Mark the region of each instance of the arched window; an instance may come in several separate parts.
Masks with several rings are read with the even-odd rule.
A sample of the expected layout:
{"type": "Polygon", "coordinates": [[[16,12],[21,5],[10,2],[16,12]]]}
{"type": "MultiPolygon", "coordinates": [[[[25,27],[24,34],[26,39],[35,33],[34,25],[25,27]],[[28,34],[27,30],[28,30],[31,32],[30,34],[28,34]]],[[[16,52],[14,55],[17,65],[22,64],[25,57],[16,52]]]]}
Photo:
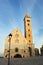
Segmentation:
{"type": "Polygon", "coordinates": [[[15,48],[15,52],[18,52],[18,48],[15,48]]]}
{"type": "Polygon", "coordinates": [[[32,51],[31,47],[28,47],[30,55],[31,57],[32,55],[32,51]]]}

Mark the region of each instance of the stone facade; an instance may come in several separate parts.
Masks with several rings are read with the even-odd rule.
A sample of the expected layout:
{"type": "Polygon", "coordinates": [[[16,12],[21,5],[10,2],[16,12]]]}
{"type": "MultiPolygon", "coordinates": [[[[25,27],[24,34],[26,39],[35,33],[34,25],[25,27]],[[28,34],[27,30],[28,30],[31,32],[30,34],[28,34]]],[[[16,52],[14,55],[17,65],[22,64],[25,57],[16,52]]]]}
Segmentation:
{"type": "Polygon", "coordinates": [[[12,34],[11,41],[10,41],[9,40],[9,36],[6,37],[5,43],[4,56],[5,57],[7,57],[8,59],[9,54],[8,50],[9,52],[9,42],[10,42],[10,56],[12,58],[18,57],[22,57],[26,58],[31,56],[35,56],[34,44],[33,44],[32,31],[31,20],[30,15],[29,17],[27,13],[26,16],[24,18],[24,31],[25,29],[24,33],[25,31],[24,35],[25,34],[24,38],[20,30],[19,29],[13,30],[11,34],[12,34]]]}

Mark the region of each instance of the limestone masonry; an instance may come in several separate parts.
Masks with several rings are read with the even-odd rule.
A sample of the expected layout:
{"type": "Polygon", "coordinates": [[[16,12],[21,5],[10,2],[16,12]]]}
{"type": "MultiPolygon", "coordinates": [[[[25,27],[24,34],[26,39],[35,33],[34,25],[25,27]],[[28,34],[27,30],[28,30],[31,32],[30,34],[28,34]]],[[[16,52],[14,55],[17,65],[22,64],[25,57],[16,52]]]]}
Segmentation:
{"type": "Polygon", "coordinates": [[[32,35],[32,31],[31,18],[27,13],[24,18],[24,36],[23,36],[21,31],[18,29],[13,30],[11,34],[12,34],[11,40],[9,40],[9,36],[6,37],[5,43],[4,54],[4,58],[8,58],[9,54],[9,42],[10,44],[10,58],[18,58],[16,57],[26,58],[31,56],[35,56],[35,52],[34,47],[32,35]]]}

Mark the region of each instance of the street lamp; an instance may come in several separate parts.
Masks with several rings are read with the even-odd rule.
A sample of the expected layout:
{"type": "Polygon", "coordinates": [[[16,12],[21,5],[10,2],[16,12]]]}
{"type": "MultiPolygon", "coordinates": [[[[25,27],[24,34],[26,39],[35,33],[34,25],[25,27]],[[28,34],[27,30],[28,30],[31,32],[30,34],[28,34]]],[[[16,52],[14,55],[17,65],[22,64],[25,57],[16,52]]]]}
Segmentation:
{"type": "Polygon", "coordinates": [[[8,57],[8,65],[10,65],[10,50],[11,40],[12,34],[11,33],[7,36],[9,36],[9,47],[8,54],[9,52],[8,57]]]}

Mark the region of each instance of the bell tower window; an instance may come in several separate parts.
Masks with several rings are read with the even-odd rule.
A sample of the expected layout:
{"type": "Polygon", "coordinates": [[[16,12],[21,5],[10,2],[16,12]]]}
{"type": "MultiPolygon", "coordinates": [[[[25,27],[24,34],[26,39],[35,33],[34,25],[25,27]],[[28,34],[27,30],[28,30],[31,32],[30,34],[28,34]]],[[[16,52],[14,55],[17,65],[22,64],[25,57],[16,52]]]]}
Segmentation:
{"type": "Polygon", "coordinates": [[[29,23],[28,26],[30,25],[29,23]]]}
{"type": "Polygon", "coordinates": [[[30,20],[27,20],[27,22],[30,22],[30,20]]]}

